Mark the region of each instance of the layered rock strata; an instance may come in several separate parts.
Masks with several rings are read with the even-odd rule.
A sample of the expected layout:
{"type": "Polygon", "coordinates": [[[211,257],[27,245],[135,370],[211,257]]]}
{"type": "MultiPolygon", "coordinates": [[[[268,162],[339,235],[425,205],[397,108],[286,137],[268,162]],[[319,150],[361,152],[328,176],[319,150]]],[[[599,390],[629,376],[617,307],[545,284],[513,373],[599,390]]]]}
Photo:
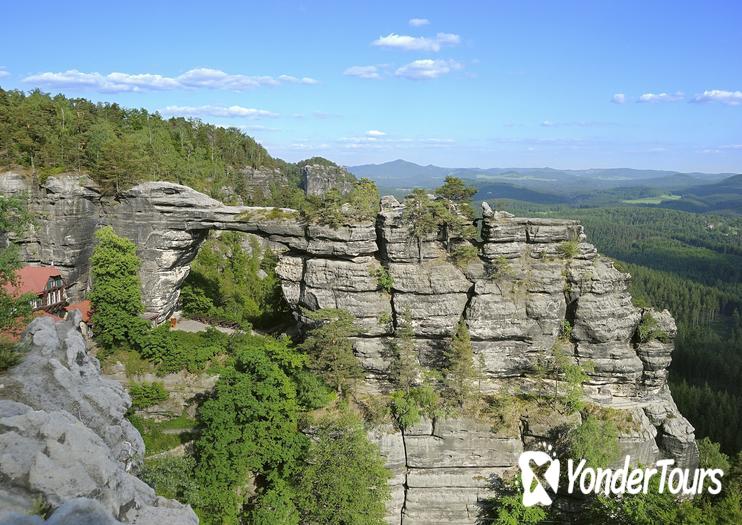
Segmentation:
{"type": "MultiPolygon", "coordinates": [[[[189,264],[210,230],[237,230],[264,237],[281,252],[277,268],[285,297],[301,323],[303,309],[342,308],[354,314],[359,330],[352,342],[366,373],[364,388],[370,395],[388,392],[389,343],[404,313],[410,311],[420,365],[436,369],[459,322],[467,323],[477,361],[483,364],[482,390],[486,393],[537,391],[537,366],[550,358],[565,327],[571,327],[571,338],[558,344],[575,363],[593,364],[584,391],[596,404],[625,411],[631,423],[620,435],[621,451],[647,464],[662,456],[673,457],[680,465],[693,467],[698,460],[692,427],[676,408],[666,382],[676,328],[670,314],[634,307],[627,286],[630,275],[620,272],[587,241],[581,224],[568,220],[519,218],[483,207],[480,241],[475,242],[478,255],[465,263],[454,264],[443,238],[434,234],[422,239],[414,239],[404,219],[404,207],[392,197],[384,198],[376,220],[333,227],[302,223],[294,210],[226,206],[189,188],[169,183],[144,183],[124,193],[113,201],[100,200],[96,224],[109,224],[136,243],[142,260],[143,294],[149,315],[158,321],[167,317],[177,304],[178,289],[189,270],[189,264]],[[664,337],[641,341],[637,330],[641,321],[651,315],[664,337]],[[382,286],[381,274],[392,277],[382,286]]],[[[476,508],[502,470],[515,465],[521,449],[547,437],[555,423],[573,425],[580,421],[544,420],[525,414],[513,428],[505,429],[466,419],[429,421],[405,433],[390,429],[374,432],[393,472],[394,498],[389,510],[389,523],[475,523],[476,508]]],[[[37,234],[26,243],[55,243],[69,233],[49,230],[53,240],[37,234]]],[[[85,274],[88,260],[80,256],[75,271],[85,274]]],[[[77,243],[73,232],[68,243],[77,243]]]]}

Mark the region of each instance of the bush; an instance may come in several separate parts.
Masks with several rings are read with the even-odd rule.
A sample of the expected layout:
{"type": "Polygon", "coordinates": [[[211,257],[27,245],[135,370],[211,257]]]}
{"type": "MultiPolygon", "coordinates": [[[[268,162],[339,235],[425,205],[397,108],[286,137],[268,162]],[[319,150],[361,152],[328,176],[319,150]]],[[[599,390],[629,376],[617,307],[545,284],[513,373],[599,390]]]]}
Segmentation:
{"type": "Polygon", "coordinates": [[[169,393],[161,382],[153,382],[149,383],[134,383],[129,386],[129,392],[132,399],[132,407],[137,410],[147,408],[156,404],[169,398],[169,393]]]}
{"type": "Polygon", "coordinates": [[[407,392],[399,390],[392,393],[390,403],[391,411],[400,429],[404,430],[418,423],[423,415],[432,418],[437,411],[440,403],[440,399],[434,389],[429,385],[421,385],[423,386],[413,387],[407,392]]]}
{"type": "Polygon", "coordinates": [[[372,270],[371,275],[377,279],[377,285],[383,290],[387,293],[391,294],[394,283],[393,279],[389,272],[386,268],[382,266],[372,270]]]}
{"type": "Polygon", "coordinates": [[[203,370],[213,357],[226,351],[229,344],[229,336],[211,327],[204,332],[192,333],[170,329],[169,325],[163,324],[146,333],[140,340],[141,355],[155,364],[159,375],[164,375],[184,370],[194,373],[203,370]]]}
{"type": "Polygon", "coordinates": [[[588,466],[596,468],[605,468],[618,458],[619,451],[618,444],[618,429],[613,421],[607,420],[601,420],[592,415],[588,414],[581,425],[570,431],[567,438],[570,457],[577,459],[585,459],[588,466]]]}
{"type": "Polygon", "coordinates": [[[139,476],[143,481],[155,489],[157,495],[172,499],[176,499],[182,502],[197,506],[199,502],[199,487],[196,481],[194,473],[196,463],[192,456],[187,455],[180,457],[166,457],[150,460],[145,460],[143,468],[139,476]]]}
{"type": "Polygon", "coordinates": [[[22,359],[22,353],[18,351],[15,344],[13,343],[0,340],[0,371],[6,370],[18,364],[22,359]]]}
{"type": "Polygon", "coordinates": [[[557,252],[562,256],[568,259],[572,259],[579,254],[579,245],[577,241],[571,240],[573,241],[565,241],[561,243],[557,248],[557,252]]]}
{"type": "Polygon", "coordinates": [[[637,329],[637,335],[640,343],[648,342],[654,339],[664,343],[669,341],[669,335],[659,327],[659,325],[655,318],[649,312],[645,312],[637,329]]]}
{"type": "Polygon", "coordinates": [[[461,268],[464,268],[477,259],[479,254],[478,250],[475,246],[468,244],[463,244],[455,247],[452,251],[451,258],[455,265],[461,268]]]}

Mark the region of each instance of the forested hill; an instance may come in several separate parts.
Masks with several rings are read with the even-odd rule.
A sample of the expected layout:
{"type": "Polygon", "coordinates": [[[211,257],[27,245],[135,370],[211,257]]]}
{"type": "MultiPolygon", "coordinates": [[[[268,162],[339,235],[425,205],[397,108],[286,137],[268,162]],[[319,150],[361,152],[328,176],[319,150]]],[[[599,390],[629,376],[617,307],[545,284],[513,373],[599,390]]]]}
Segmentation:
{"type": "Polygon", "coordinates": [[[37,90],[29,93],[16,90],[11,91],[0,88],[0,167],[23,167],[33,170],[41,177],[69,171],[86,172],[106,191],[113,192],[144,180],[164,180],[178,182],[210,194],[215,188],[234,187],[238,172],[245,168],[279,168],[287,174],[294,174],[298,166],[271,157],[262,146],[236,128],[226,128],[204,123],[196,119],[174,118],[167,119],[143,109],[126,109],[114,103],[95,103],[82,98],[68,98],[62,95],[51,96],[37,90]]]}

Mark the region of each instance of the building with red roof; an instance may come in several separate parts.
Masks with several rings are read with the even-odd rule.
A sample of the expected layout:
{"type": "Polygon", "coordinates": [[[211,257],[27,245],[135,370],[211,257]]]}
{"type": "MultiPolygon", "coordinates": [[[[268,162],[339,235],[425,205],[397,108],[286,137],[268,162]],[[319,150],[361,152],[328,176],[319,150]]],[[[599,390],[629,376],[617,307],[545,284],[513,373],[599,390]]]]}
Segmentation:
{"type": "Polygon", "coordinates": [[[32,294],[31,304],[33,311],[42,311],[54,314],[63,313],[67,302],[66,287],[60,271],[52,266],[25,266],[16,272],[15,283],[6,283],[3,288],[10,294],[16,297],[26,294],[32,294]]]}
{"type": "Polygon", "coordinates": [[[92,309],[90,300],[84,300],[79,302],[71,304],[65,307],[65,309],[68,313],[74,310],[80,310],[82,317],[81,321],[89,325],[91,317],[92,309]]]}

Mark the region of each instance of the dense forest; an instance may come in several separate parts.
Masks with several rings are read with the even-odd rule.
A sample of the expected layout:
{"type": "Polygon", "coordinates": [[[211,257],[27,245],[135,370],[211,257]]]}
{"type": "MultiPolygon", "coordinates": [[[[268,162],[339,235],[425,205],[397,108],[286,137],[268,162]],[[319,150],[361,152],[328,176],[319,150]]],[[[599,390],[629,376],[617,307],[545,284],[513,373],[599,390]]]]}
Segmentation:
{"type": "Polygon", "coordinates": [[[673,395],[681,411],[695,425],[697,437],[708,437],[721,443],[724,450],[731,455],[742,449],[742,314],[742,219],[734,216],[704,215],[665,209],[636,207],[587,208],[549,207],[514,201],[498,202],[498,207],[520,215],[561,217],[579,219],[585,228],[588,238],[600,252],[617,260],[619,267],[632,275],[631,291],[636,304],[670,309],[679,327],[671,369],[670,381],[673,395]]]}
{"type": "Polygon", "coordinates": [[[240,188],[240,171],[246,168],[278,168],[295,180],[298,166],[271,157],[262,146],[236,128],[225,128],[182,117],[167,119],[143,109],[126,109],[114,103],[94,103],[85,99],[46,94],[37,90],[27,93],[18,90],[8,91],[0,88],[0,166],[26,168],[41,177],[64,172],[83,172],[89,174],[105,191],[114,193],[140,181],[161,180],[178,182],[218,198],[223,187],[240,188]]]}

